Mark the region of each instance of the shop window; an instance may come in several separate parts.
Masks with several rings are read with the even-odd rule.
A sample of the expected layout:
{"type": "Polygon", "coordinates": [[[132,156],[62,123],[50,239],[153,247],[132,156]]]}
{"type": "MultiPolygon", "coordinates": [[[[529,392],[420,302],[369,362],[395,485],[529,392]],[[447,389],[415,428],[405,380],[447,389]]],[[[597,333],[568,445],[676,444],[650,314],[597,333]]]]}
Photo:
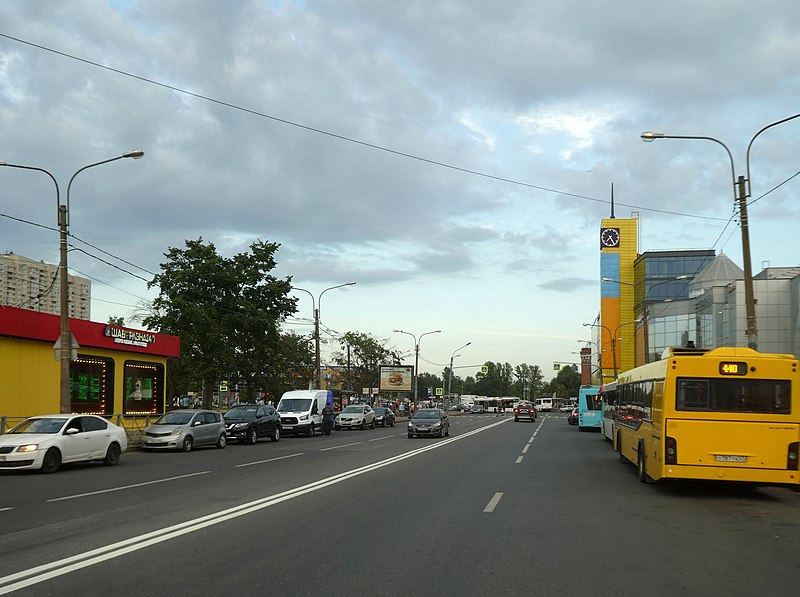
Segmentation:
{"type": "Polygon", "coordinates": [[[126,361],[124,365],[123,408],[123,414],[151,414],[163,412],[164,408],[164,368],[161,364],[135,361],[126,361]]]}
{"type": "Polygon", "coordinates": [[[113,414],[113,404],[114,364],[112,359],[79,354],[77,359],[72,360],[70,367],[70,388],[71,408],[72,412],[88,414],[109,415],[113,414]]]}

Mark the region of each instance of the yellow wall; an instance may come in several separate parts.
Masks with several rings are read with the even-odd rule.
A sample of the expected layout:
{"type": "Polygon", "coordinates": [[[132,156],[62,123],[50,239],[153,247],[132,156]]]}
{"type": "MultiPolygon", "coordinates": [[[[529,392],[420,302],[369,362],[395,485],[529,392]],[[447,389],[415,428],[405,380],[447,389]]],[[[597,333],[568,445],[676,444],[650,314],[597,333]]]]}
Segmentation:
{"type": "Polygon", "coordinates": [[[618,287],[619,299],[601,297],[601,325],[608,329],[602,329],[601,337],[604,344],[603,374],[613,378],[613,363],[610,353],[610,343],[612,334],[622,340],[615,340],[618,373],[635,367],[636,345],[635,341],[636,329],[634,307],[635,302],[634,289],[634,262],[638,255],[638,218],[604,218],[601,223],[601,228],[618,228],[620,233],[620,241],[617,247],[601,247],[601,253],[615,253],[619,255],[619,272],[605,272],[601,275],[620,281],[618,287]]]}
{"type": "MultiPolygon", "coordinates": [[[[3,384],[0,388],[0,416],[19,417],[58,413],[60,409],[60,364],[54,357],[54,348],[50,343],[14,338],[0,337],[0,359],[3,384]]],[[[82,347],[78,352],[85,355],[111,358],[115,361],[114,382],[114,414],[122,414],[122,399],[124,388],[123,366],[126,359],[160,364],[164,367],[165,375],[164,391],[166,392],[166,357],[137,353],[82,347]]]]}

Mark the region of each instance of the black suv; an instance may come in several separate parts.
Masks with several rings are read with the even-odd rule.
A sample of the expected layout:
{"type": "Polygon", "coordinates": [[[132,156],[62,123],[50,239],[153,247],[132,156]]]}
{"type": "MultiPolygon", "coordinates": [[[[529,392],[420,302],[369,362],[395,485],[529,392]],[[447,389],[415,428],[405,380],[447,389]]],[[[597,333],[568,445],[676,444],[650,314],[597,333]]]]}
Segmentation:
{"type": "Polygon", "coordinates": [[[513,409],[514,413],[514,419],[516,423],[521,419],[526,419],[532,422],[536,420],[537,414],[533,403],[527,402],[521,402],[513,409]]]}
{"type": "Polygon", "coordinates": [[[280,418],[274,407],[267,405],[240,405],[233,407],[224,414],[226,433],[227,439],[235,439],[242,443],[255,444],[259,438],[268,437],[273,441],[279,441],[281,430],[280,418]]]}

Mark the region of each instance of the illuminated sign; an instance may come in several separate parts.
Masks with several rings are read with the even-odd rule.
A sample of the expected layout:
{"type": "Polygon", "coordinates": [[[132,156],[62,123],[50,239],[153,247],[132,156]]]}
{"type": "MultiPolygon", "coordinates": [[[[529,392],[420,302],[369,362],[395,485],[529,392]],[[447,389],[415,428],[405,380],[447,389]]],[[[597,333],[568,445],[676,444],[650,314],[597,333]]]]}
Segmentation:
{"type": "Polygon", "coordinates": [[[744,362],[721,362],[719,365],[719,373],[722,375],[740,375],[742,376],[747,374],[747,364],[744,362]]]}
{"type": "Polygon", "coordinates": [[[136,330],[132,330],[116,326],[106,325],[104,331],[104,335],[113,339],[115,343],[142,347],[146,347],[156,342],[156,335],[152,333],[136,330]]]}

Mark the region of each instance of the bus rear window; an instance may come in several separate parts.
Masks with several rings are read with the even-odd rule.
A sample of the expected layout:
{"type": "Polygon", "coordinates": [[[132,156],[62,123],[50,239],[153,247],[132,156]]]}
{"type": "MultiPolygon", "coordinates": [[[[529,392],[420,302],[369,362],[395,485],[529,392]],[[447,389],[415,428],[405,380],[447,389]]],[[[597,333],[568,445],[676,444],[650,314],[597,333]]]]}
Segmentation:
{"type": "Polygon", "coordinates": [[[764,414],[790,414],[791,383],[787,380],[743,379],[721,378],[701,379],[679,378],[677,382],[676,409],[682,411],[729,412],[764,414]]]}

